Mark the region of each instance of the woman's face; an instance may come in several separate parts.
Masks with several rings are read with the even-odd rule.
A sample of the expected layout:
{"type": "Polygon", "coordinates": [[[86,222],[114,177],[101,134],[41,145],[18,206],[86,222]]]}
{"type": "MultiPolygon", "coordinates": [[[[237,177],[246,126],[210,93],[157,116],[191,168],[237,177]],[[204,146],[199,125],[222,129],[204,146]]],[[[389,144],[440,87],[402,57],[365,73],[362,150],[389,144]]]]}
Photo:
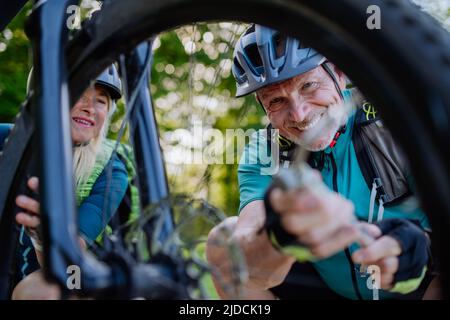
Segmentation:
{"type": "Polygon", "coordinates": [[[71,135],[74,144],[83,144],[98,136],[103,125],[108,112],[110,100],[107,91],[100,86],[96,86],[94,87],[89,87],[71,110],[71,135]]]}

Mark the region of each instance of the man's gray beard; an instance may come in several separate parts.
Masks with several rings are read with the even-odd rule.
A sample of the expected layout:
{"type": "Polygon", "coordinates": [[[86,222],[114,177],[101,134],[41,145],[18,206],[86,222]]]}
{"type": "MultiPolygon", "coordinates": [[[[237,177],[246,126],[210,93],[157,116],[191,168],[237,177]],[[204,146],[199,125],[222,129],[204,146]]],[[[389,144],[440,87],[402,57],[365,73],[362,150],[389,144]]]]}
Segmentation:
{"type": "MultiPolygon", "coordinates": [[[[329,135],[327,140],[326,143],[322,144],[323,145],[314,148],[310,145],[312,144],[307,144],[303,141],[300,139],[298,140],[296,139],[293,141],[301,147],[311,152],[316,152],[325,150],[330,144],[333,140],[334,137],[340,126],[336,126],[338,127],[334,130],[329,131],[329,135]]],[[[317,141],[317,140],[318,139],[314,140],[317,141]]],[[[321,138],[323,137],[318,137],[321,138]]]]}

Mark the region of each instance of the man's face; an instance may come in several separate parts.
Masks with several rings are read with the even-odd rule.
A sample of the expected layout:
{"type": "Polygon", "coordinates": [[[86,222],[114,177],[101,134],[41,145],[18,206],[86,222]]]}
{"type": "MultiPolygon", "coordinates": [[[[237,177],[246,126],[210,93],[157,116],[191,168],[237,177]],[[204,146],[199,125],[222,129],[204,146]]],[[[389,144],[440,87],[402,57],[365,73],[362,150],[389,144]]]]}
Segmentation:
{"type": "Polygon", "coordinates": [[[83,144],[98,136],[104,123],[108,111],[110,99],[107,92],[99,86],[94,87],[89,87],[71,110],[71,133],[74,144],[83,144]]]}
{"type": "MultiPolygon", "coordinates": [[[[307,141],[304,137],[305,133],[318,125],[329,108],[342,108],[340,95],[337,91],[333,81],[323,68],[319,66],[308,72],[297,76],[277,84],[270,85],[257,91],[257,95],[265,109],[271,123],[274,128],[279,129],[280,134],[293,141],[310,151],[317,151],[325,149],[332,141],[336,132],[342,124],[337,124],[324,128],[313,141],[307,141]]],[[[339,71],[334,71],[342,91],[345,87],[345,79],[343,74],[339,71]]]]}

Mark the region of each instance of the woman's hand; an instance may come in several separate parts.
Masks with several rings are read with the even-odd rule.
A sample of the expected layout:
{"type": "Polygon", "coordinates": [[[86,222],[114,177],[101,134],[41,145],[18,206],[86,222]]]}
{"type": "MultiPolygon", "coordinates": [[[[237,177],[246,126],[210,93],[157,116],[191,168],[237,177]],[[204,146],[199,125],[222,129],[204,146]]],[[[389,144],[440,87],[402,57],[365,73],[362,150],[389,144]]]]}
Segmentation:
{"type": "MultiPolygon", "coordinates": [[[[16,205],[25,211],[20,212],[16,215],[16,219],[17,223],[21,224],[27,228],[33,230],[37,230],[41,222],[40,217],[40,203],[36,200],[28,196],[23,195],[19,195],[16,199],[16,205]]],[[[27,182],[28,187],[34,192],[38,194],[39,188],[39,181],[37,177],[31,177],[27,182]]]]}
{"type": "MultiPolygon", "coordinates": [[[[41,245],[41,241],[38,229],[40,225],[41,221],[40,216],[40,202],[28,196],[23,195],[19,195],[16,199],[16,205],[20,208],[24,210],[20,212],[16,215],[16,219],[17,223],[22,224],[27,230],[34,239],[37,245],[41,245]]],[[[31,177],[27,182],[28,187],[34,192],[37,193],[39,192],[39,179],[36,177],[31,177]]],[[[86,241],[81,237],[79,237],[79,242],[82,249],[85,250],[87,247],[86,241]]],[[[41,265],[42,258],[39,250],[36,250],[37,256],[39,261],[41,265]]]]}
{"type": "MultiPolygon", "coordinates": [[[[36,200],[28,196],[23,195],[19,195],[16,199],[16,205],[20,208],[24,210],[20,212],[16,215],[16,219],[17,223],[22,224],[26,228],[28,233],[32,239],[38,261],[42,267],[43,259],[40,248],[41,242],[38,229],[40,225],[41,221],[40,216],[40,203],[36,200]]],[[[28,187],[34,192],[38,194],[39,188],[39,181],[37,177],[31,177],[27,182],[28,187]]]]}

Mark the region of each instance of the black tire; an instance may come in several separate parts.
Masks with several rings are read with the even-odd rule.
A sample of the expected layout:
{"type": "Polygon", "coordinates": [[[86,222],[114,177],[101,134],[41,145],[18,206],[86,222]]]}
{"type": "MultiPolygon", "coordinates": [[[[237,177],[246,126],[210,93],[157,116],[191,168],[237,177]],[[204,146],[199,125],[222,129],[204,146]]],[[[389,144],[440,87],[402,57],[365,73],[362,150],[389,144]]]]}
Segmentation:
{"type": "MultiPolygon", "coordinates": [[[[450,144],[450,35],[432,19],[407,0],[341,0],[338,4],[325,0],[308,1],[304,0],[167,0],[163,1],[137,0],[119,1],[105,1],[100,15],[88,22],[69,44],[67,58],[71,70],[70,77],[71,99],[73,103],[91,80],[112,62],[146,38],[177,26],[197,21],[234,20],[261,23],[304,39],[338,65],[380,110],[386,123],[409,156],[424,209],[427,213],[434,231],[433,237],[443,270],[450,270],[450,252],[444,246],[450,242],[450,183],[450,156],[443,147],[450,144]],[[381,30],[370,30],[366,27],[367,9],[371,5],[379,6],[381,13],[381,30]]],[[[446,297],[450,296],[450,276],[444,272],[442,276],[446,297]]]]}
{"type": "MultiPolygon", "coordinates": [[[[450,36],[438,23],[407,0],[342,0],[334,5],[325,0],[308,1],[270,0],[177,0],[155,1],[130,0],[125,2],[119,1],[109,1],[105,3],[101,14],[96,20],[91,22],[69,48],[75,54],[68,57],[75,67],[71,85],[75,98],[85,86],[80,85],[86,77],[91,78],[119,56],[119,52],[127,52],[145,38],[180,25],[198,21],[231,20],[249,21],[264,24],[304,39],[338,65],[379,109],[386,123],[409,157],[422,203],[433,228],[433,238],[443,270],[450,270],[450,251],[445,248],[450,239],[450,156],[442,147],[450,145],[450,36]],[[365,10],[371,5],[378,5],[381,13],[381,30],[369,30],[366,26],[368,15],[365,10]]],[[[444,272],[442,276],[447,298],[450,291],[450,276],[444,272]]]]}

